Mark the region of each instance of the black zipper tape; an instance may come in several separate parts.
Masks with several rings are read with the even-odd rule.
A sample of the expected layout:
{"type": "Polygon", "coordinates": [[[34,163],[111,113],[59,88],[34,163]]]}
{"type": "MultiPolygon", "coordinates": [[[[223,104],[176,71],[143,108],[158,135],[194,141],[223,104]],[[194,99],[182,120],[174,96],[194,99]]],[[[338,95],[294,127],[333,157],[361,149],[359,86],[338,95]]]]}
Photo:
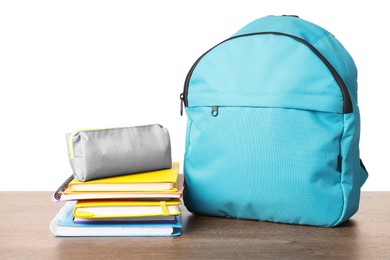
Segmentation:
{"type": "Polygon", "coordinates": [[[343,98],[343,113],[348,114],[353,112],[353,109],[350,95],[346,86],[341,77],[338,73],[330,63],[315,47],[305,40],[296,36],[288,34],[277,32],[255,32],[257,33],[252,33],[234,36],[223,41],[213,47],[200,56],[195,62],[192,66],[186,77],[184,87],[183,93],[180,97],[182,104],[184,103],[185,107],[188,107],[188,101],[187,97],[188,93],[189,82],[195,68],[202,58],[212,50],[222,44],[228,41],[243,37],[253,36],[258,35],[266,35],[270,34],[280,36],[288,37],[293,39],[307,46],[326,66],[333,76],[339,87],[341,91],[343,98]]]}

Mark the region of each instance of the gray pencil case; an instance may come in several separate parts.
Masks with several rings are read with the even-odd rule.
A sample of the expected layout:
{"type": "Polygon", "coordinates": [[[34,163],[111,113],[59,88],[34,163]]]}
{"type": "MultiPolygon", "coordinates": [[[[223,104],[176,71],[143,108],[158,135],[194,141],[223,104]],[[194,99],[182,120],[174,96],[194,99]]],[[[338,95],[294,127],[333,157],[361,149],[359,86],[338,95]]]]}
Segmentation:
{"type": "Polygon", "coordinates": [[[80,181],[86,181],[90,180],[134,173],[151,171],[169,168],[172,167],[170,138],[168,130],[160,125],[150,125],[119,128],[97,129],[84,129],[75,131],[67,135],[68,146],[70,163],[73,170],[74,177],[80,181]]]}

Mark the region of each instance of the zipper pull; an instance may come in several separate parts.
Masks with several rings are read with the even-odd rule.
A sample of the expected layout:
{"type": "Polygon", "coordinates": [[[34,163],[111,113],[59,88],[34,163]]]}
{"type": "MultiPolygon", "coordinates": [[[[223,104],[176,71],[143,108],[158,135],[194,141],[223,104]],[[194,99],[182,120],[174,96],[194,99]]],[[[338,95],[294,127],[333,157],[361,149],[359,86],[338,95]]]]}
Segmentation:
{"type": "Polygon", "coordinates": [[[183,116],[183,112],[184,100],[184,95],[182,92],[180,95],[181,104],[180,102],[180,116],[183,116]]]}
{"type": "Polygon", "coordinates": [[[218,106],[212,106],[211,111],[211,115],[214,117],[218,116],[218,106]]]}

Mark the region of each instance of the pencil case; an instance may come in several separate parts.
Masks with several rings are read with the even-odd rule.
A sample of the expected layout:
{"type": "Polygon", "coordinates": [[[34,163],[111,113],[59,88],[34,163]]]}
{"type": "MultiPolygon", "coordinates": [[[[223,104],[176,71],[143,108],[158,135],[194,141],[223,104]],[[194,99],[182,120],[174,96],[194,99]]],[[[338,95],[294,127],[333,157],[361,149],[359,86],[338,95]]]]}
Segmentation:
{"type": "Polygon", "coordinates": [[[163,169],[171,168],[172,164],[170,139],[168,130],[159,124],[131,127],[100,129],[85,129],[77,130],[67,135],[67,139],[70,163],[73,170],[73,174],[76,179],[80,181],[86,181],[96,179],[141,172],[145,172],[163,169]]]}

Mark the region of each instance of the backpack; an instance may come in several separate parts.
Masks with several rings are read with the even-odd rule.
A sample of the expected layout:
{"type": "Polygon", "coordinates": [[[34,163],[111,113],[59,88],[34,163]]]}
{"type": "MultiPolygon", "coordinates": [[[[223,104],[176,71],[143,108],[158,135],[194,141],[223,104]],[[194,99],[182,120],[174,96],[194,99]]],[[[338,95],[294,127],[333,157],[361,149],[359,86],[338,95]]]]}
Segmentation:
{"type": "Polygon", "coordinates": [[[352,58],[334,36],[321,27],[294,16],[268,16],[248,24],[231,37],[214,46],[197,59],[187,75],[183,92],[180,97],[188,118],[186,132],[184,163],[185,186],[183,196],[184,204],[190,212],[202,215],[329,227],[338,225],[348,219],[358,210],[360,190],[368,175],[359,157],[360,120],[357,99],[357,70],[352,58]]]}

